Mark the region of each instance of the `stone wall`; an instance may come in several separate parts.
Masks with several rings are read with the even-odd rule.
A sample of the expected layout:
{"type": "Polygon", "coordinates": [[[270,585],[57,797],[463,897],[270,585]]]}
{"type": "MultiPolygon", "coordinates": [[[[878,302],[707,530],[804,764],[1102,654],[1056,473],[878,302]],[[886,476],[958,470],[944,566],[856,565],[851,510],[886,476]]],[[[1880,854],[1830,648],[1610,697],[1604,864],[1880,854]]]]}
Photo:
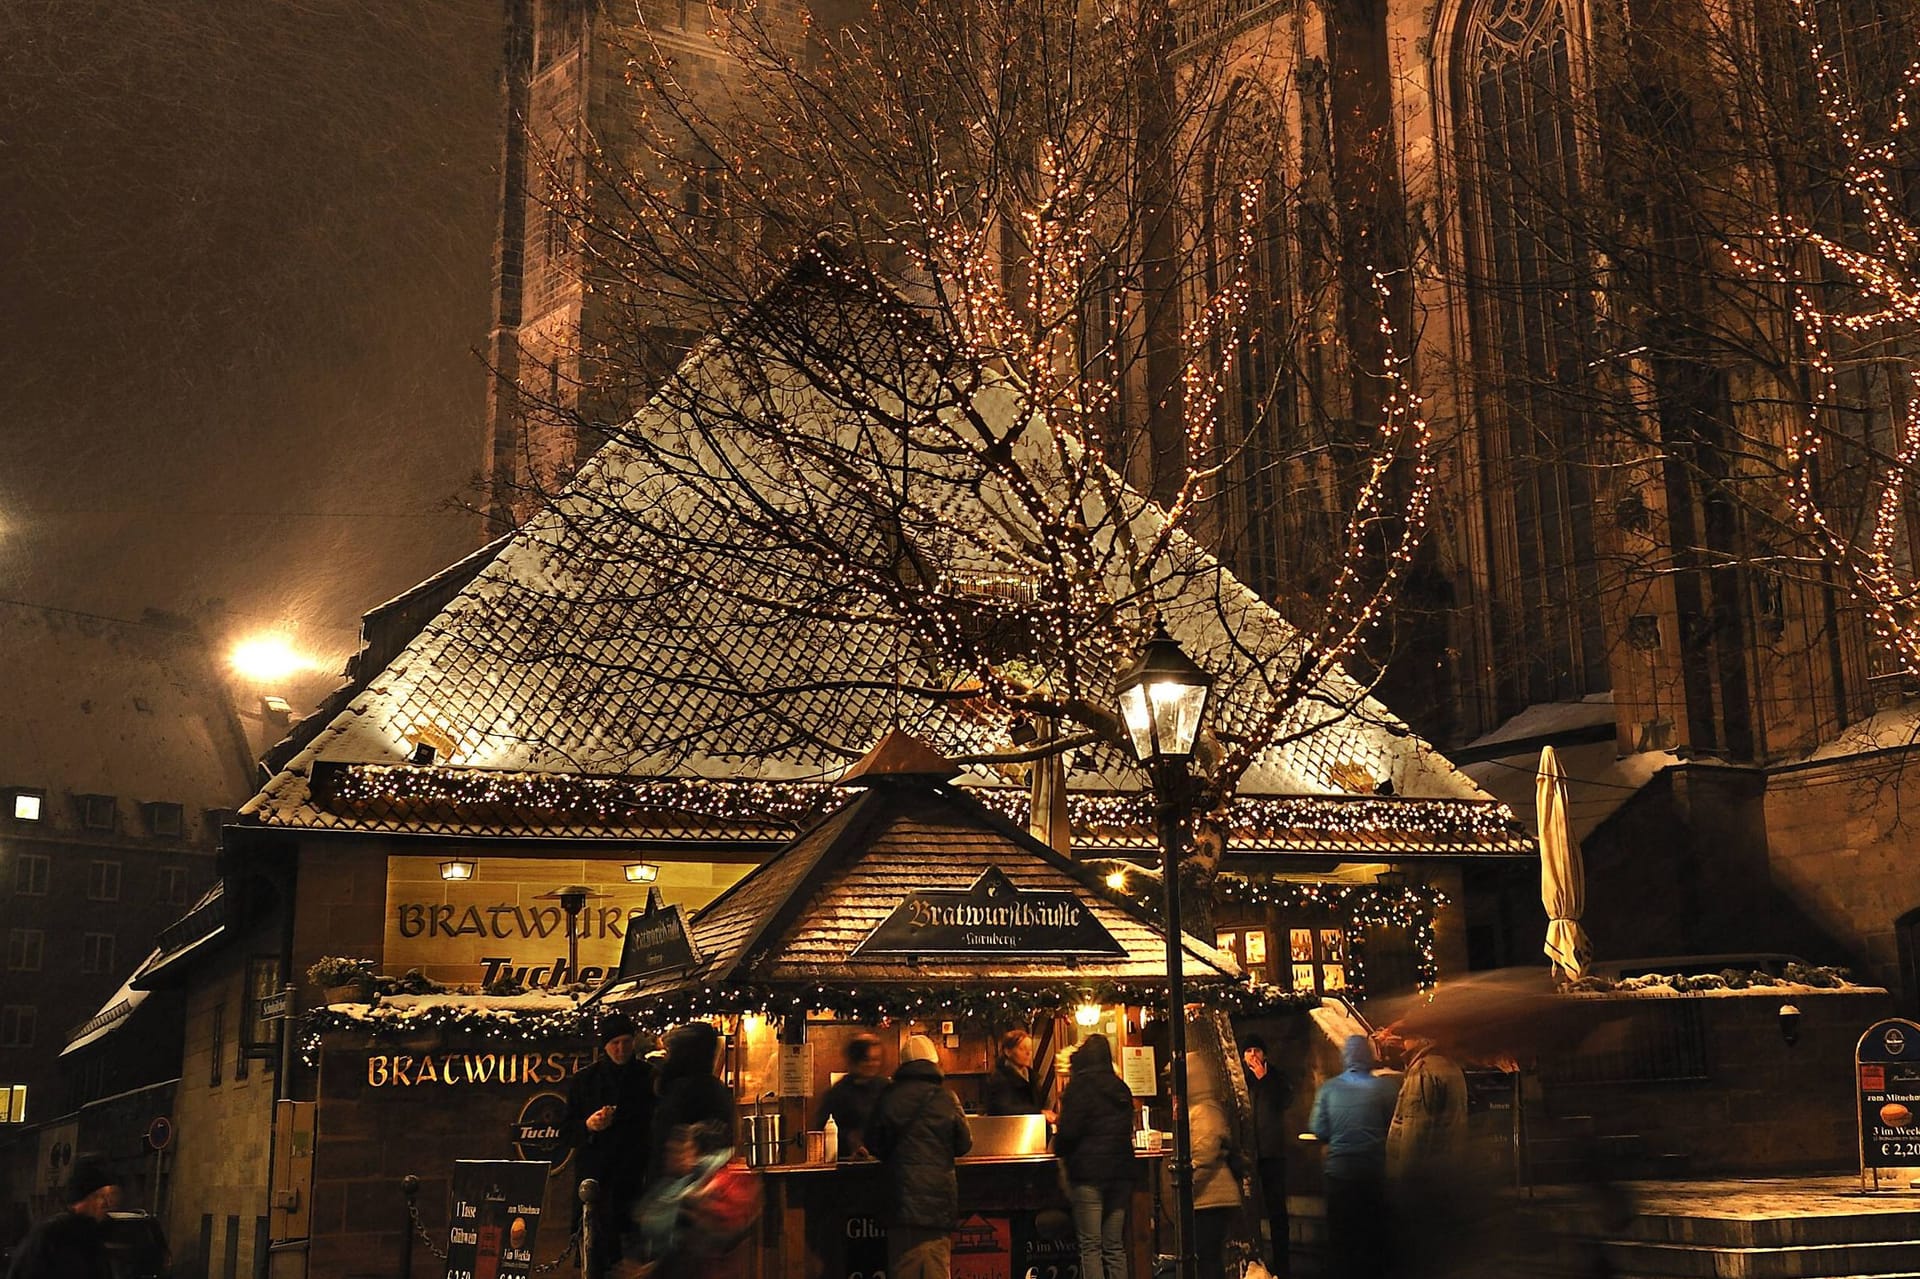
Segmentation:
{"type": "Polygon", "coordinates": [[[178,1275],[227,1275],[226,1258],[233,1257],[236,1275],[258,1274],[257,1241],[268,1210],[269,1151],[276,1075],[265,1060],[249,1060],[244,1078],[235,1078],[247,957],[253,953],[272,953],[276,930],[268,928],[218,952],[195,977],[186,997],[185,1042],[173,1116],[176,1135],[165,1221],[178,1275]],[[216,1008],[221,1010],[218,1083],[214,1082],[216,1008]]]}
{"type": "Polygon", "coordinates": [[[1547,1080],[1542,1087],[1546,1126],[1535,1135],[1568,1130],[1570,1116],[1591,1117],[1590,1136],[1614,1141],[1630,1172],[1642,1174],[1664,1161],[1668,1173],[1694,1176],[1771,1175],[1858,1167],[1852,1063],[1857,1038],[1875,1021],[1890,1014],[1889,993],[1873,988],[1834,992],[1801,989],[1724,995],[1592,996],[1596,1020],[1611,1014],[1644,1018],[1676,1010],[1682,1000],[1699,1019],[1704,1047],[1705,1077],[1576,1083],[1547,1080]],[[1789,1002],[1801,1010],[1797,1042],[1785,1043],[1777,1010],[1789,1002]]]}

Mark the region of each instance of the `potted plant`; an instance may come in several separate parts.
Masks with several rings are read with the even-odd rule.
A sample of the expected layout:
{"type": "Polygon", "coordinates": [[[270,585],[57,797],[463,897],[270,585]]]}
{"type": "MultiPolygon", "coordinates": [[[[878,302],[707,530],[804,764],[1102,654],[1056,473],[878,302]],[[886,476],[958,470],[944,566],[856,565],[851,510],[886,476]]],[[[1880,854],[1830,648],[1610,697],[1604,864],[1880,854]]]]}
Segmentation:
{"type": "Polygon", "coordinates": [[[327,1003],[366,1002],[371,995],[374,975],[374,963],[370,960],[340,956],[327,956],[316,961],[308,970],[309,982],[323,990],[327,1003]]]}

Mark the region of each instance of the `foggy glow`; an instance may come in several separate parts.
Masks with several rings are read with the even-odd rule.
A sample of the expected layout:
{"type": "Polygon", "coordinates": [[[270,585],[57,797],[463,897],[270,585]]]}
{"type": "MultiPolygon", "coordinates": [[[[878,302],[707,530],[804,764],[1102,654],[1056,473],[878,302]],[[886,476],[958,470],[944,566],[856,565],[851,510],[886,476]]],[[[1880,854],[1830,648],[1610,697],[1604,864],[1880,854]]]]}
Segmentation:
{"type": "Polygon", "coordinates": [[[237,643],[230,652],[229,661],[234,671],[245,678],[263,682],[274,682],[315,667],[314,659],[294,649],[288,636],[276,633],[251,636],[237,643]]]}

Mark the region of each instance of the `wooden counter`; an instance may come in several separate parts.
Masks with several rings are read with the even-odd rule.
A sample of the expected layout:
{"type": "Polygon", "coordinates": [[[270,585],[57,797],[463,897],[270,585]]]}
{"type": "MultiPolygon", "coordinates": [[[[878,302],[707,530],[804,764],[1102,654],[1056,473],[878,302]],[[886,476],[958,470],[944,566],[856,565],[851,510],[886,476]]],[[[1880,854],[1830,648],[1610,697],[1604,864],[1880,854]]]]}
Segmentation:
{"type": "MultiPolygon", "coordinates": [[[[764,1167],[765,1212],[748,1273],[755,1279],[880,1279],[886,1270],[885,1171],[878,1161],[863,1159],[830,1164],[792,1164],[764,1167]]],[[[1079,1259],[1057,1161],[1050,1153],[1037,1155],[964,1157],[956,1161],[961,1221],[954,1234],[952,1279],[1079,1279],[1079,1259]],[[1066,1228],[1058,1235],[1042,1234],[1040,1224],[1066,1228]],[[1046,1210],[1056,1210],[1046,1222],[1035,1221],[1046,1210]]],[[[1155,1203],[1161,1151],[1136,1156],[1136,1175],[1128,1225],[1130,1274],[1150,1276],[1155,1249],[1155,1203]]]]}

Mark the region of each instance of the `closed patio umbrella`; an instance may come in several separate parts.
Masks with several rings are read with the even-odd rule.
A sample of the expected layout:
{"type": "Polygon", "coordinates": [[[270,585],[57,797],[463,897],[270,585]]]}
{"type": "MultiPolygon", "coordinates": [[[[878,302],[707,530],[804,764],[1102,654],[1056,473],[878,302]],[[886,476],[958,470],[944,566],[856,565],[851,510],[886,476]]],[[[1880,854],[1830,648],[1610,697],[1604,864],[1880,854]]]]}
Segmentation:
{"type": "Polygon", "coordinates": [[[1543,950],[1558,971],[1572,981],[1587,975],[1592,958],[1590,942],[1580,922],[1584,911],[1585,875],[1581,854],[1571,835],[1567,809],[1565,777],[1552,746],[1542,748],[1536,781],[1536,798],[1543,906],[1549,921],[1543,950]]]}

